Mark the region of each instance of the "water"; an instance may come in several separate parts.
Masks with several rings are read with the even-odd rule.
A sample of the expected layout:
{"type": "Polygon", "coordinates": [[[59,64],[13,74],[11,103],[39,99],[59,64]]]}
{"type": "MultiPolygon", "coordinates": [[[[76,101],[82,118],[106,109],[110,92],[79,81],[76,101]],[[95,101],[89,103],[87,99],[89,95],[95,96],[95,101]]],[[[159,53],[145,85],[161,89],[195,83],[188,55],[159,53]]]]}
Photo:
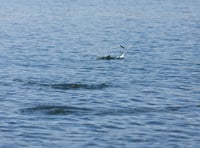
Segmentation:
{"type": "Polygon", "coordinates": [[[36,0],[32,1],[22,0],[1,0],[0,11],[0,98],[1,105],[0,112],[0,147],[124,147],[198,147],[200,143],[200,46],[200,0],[170,0],[166,1],[158,0],[142,0],[138,1],[132,0],[50,0],[36,0]],[[98,57],[108,55],[117,56],[124,52],[120,45],[127,47],[127,54],[123,60],[97,60],[98,57]]]}

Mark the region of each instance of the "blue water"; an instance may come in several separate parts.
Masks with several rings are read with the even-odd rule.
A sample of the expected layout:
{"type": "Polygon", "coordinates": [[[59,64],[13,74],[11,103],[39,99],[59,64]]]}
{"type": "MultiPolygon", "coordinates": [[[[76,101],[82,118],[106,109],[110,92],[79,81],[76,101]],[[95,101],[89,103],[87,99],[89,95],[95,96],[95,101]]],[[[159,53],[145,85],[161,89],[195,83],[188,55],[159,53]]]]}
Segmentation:
{"type": "Polygon", "coordinates": [[[0,121],[0,147],[120,147],[199,147],[200,143],[200,0],[108,0],[16,0],[0,0],[0,121]],[[108,55],[117,56],[124,52],[120,45],[126,46],[127,53],[124,59],[118,60],[99,60],[96,58],[108,55]]]}

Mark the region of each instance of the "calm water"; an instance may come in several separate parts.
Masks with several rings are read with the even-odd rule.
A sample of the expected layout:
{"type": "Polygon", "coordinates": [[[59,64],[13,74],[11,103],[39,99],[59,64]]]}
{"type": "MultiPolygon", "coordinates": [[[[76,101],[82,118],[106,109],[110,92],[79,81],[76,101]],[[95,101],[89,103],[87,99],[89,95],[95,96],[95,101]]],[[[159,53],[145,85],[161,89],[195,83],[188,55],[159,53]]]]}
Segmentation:
{"type": "Polygon", "coordinates": [[[200,0],[194,0],[108,0],[16,0],[0,0],[0,111],[0,147],[112,147],[198,147],[200,143],[200,0]],[[124,60],[97,60],[98,57],[110,54],[114,56],[120,55],[123,50],[119,48],[120,44],[127,48],[127,53],[124,60]]]}

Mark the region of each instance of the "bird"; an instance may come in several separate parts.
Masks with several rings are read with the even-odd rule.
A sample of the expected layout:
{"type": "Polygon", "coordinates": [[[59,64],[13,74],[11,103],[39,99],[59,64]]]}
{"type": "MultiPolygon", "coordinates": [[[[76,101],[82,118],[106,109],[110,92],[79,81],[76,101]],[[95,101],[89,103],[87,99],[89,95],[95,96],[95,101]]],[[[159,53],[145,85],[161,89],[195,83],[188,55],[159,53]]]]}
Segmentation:
{"type": "MultiPolygon", "coordinates": [[[[112,60],[119,59],[117,60],[122,59],[124,59],[126,52],[127,51],[123,52],[120,56],[115,57],[117,56],[113,56],[109,55],[97,58],[97,59],[106,60],[112,60]]],[[[121,48],[126,49],[124,46],[120,45],[121,48]]]]}

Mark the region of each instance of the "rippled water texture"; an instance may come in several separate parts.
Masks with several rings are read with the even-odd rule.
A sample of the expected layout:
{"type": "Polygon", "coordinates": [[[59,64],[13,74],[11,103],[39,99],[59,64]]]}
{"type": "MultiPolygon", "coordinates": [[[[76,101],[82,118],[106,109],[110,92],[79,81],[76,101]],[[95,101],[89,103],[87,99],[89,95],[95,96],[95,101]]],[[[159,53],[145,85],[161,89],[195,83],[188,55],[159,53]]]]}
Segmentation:
{"type": "Polygon", "coordinates": [[[200,0],[194,0],[76,0],[0,0],[0,110],[0,147],[112,147],[193,147],[199,147],[200,143],[200,12],[200,0]],[[120,55],[126,56],[117,60],[120,55]]]}

